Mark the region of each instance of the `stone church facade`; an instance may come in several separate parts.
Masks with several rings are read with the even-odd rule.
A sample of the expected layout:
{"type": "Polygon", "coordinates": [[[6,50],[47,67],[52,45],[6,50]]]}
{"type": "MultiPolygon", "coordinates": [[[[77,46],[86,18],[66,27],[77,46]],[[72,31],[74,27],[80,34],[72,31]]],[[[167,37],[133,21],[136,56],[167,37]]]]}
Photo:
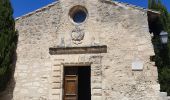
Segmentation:
{"type": "Polygon", "coordinates": [[[158,81],[157,67],[156,67],[154,62],[150,59],[154,54],[154,50],[151,41],[151,37],[149,32],[148,19],[147,13],[158,14],[155,12],[119,2],[108,0],[60,0],[45,7],[16,19],[16,29],[18,30],[19,36],[16,57],[16,64],[13,81],[10,85],[7,94],[9,99],[6,100],[161,100],[159,96],[160,89],[158,81]]]}

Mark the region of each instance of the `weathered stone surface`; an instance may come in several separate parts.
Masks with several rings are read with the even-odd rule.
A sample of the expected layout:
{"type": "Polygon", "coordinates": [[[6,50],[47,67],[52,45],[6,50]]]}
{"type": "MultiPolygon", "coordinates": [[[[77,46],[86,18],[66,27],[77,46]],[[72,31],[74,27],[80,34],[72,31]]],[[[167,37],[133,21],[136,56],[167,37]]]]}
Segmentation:
{"type": "Polygon", "coordinates": [[[63,70],[64,66],[91,66],[91,88],[92,100],[159,100],[159,85],[157,82],[157,69],[152,61],[150,61],[150,56],[154,56],[154,52],[148,27],[147,12],[144,10],[139,9],[109,0],[94,0],[61,0],[56,3],[50,5],[33,13],[27,15],[16,20],[16,27],[19,33],[19,37],[17,51],[17,58],[14,79],[14,83],[10,85],[8,91],[4,93],[0,98],[0,100],[8,100],[10,99],[1,99],[1,97],[6,98],[11,98],[10,100],[62,100],[63,92],[62,90],[63,86],[63,70]],[[77,54],[55,55],[49,55],[49,47],[83,47],[98,46],[100,45],[107,45],[107,53],[89,54],[77,54]],[[76,5],[81,5],[87,8],[88,14],[87,18],[84,23],[79,24],[73,23],[70,17],[68,14],[71,8],[76,5]],[[83,30],[84,36],[80,44],[75,44],[71,37],[72,31],[78,27],[83,30]],[[132,71],[132,60],[138,57],[143,63],[143,70],[139,71],[132,71]]]}

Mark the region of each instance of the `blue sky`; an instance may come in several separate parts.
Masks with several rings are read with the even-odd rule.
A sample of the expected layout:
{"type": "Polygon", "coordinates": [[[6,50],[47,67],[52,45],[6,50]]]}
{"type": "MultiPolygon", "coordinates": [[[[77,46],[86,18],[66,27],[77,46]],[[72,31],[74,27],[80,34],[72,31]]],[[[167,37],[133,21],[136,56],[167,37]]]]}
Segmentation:
{"type": "MultiPolygon", "coordinates": [[[[55,1],[57,0],[11,0],[14,11],[14,16],[15,18],[21,16],[37,9],[42,7],[55,1]]],[[[146,8],[147,8],[147,1],[149,0],[118,0],[120,1],[132,4],[146,8]]],[[[169,11],[170,13],[170,0],[163,0],[161,1],[165,4],[169,11]]]]}

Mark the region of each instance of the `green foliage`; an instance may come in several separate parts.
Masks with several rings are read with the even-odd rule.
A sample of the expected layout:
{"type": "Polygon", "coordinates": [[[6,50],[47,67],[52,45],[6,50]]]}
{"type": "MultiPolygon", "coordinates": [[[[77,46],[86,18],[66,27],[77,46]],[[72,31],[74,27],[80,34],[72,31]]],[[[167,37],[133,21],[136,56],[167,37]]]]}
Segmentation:
{"type": "Polygon", "coordinates": [[[151,10],[152,9],[162,12],[161,13],[160,17],[157,17],[154,22],[150,23],[149,22],[151,32],[155,33],[154,34],[154,39],[153,37],[152,41],[154,45],[155,54],[155,62],[158,69],[159,82],[161,86],[161,91],[168,92],[168,95],[170,95],[170,41],[168,41],[167,45],[165,45],[161,44],[159,35],[162,30],[168,32],[169,38],[170,40],[170,15],[167,10],[165,6],[161,3],[161,0],[149,0],[148,3],[149,3],[148,6],[151,10]]]}
{"type": "MultiPolygon", "coordinates": [[[[170,33],[170,12],[168,16],[168,22],[167,23],[168,23],[168,26],[167,27],[168,27],[167,32],[170,33]]],[[[170,34],[169,34],[169,37],[170,37],[170,34]]],[[[170,39],[170,38],[169,39],[170,39]]]]}
{"type": "Polygon", "coordinates": [[[161,85],[162,83],[161,87],[161,91],[165,91],[169,93],[170,93],[170,74],[169,76],[170,72],[170,68],[168,66],[163,68],[162,68],[159,74],[160,74],[159,77],[159,81],[161,85]]]}
{"type": "Polygon", "coordinates": [[[15,52],[16,45],[17,39],[17,32],[15,30],[15,20],[13,18],[13,10],[11,6],[10,0],[0,0],[0,91],[4,90],[10,78],[12,69],[12,64],[13,56],[15,52]]]}

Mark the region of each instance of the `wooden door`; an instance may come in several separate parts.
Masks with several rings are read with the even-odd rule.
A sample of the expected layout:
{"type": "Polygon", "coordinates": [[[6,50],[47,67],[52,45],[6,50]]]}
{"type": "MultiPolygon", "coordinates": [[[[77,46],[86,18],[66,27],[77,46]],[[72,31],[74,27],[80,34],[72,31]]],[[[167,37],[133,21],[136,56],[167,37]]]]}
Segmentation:
{"type": "Polygon", "coordinates": [[[64,81],[64,100],[78,100],[78,79],[77,68],[71,67],[67,67],[65,68],[64,81]]]}

